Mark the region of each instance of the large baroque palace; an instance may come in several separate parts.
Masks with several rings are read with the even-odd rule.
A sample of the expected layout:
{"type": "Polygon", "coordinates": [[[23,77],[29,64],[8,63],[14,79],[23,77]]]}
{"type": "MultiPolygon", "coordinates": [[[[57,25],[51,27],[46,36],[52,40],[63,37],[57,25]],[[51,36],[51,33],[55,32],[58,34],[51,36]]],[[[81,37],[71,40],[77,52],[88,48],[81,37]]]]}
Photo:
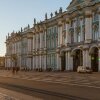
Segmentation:
{"type": "Polygon", "coordinates": [[[17,66],[21,68],[19,69],[39,70],[50,70],[54,71],[58,70],[63,71],[76,71],[78,66],[89,67],[93,69],[93,71],[100,71],[100,0],[72,0],[66,11],[62,11],[62,8],[59,9],[59,13],[58,11],[56,11],[54,16],[52,12],[49,19],[46,13],[45,16],[45,20],[43,21],[37,22],[35,18],[34,20],[34,24],[32,28],[28,25],[29,26],[23,29],[22,29],[18,32],[13,32],[7,36],[6,41],[6,56],[5,67],[7,68],[11,68],[17,66]]]}

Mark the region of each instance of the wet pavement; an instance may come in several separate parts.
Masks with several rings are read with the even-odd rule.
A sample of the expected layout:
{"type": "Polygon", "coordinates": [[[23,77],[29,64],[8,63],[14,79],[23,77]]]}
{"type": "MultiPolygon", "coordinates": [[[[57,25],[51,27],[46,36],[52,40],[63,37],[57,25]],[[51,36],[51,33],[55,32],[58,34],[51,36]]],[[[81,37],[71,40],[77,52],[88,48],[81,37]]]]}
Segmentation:
{"type": "Polygon", "coordinates": [[[10,90],[2,88],[0,88],[0,100],[44,100],[36,97],[31,96],[21,93],[10,90]]]}
{"type": "Polygon", "coordinates": [[[0,100],[19,100],[19,99],[9,96],[5,94],[0,93],[0,100]]]}
{"type": "Polygon", "coordinates": [[[21,71],[16,74],[12,74],[12,73],[11,71],[1,70],[0,71],[0,76],[4,77],[8,77],[17,79],[21,79],[35,81],[39,81],[52,83],[67,84],[73,85],[77,85],[80,86],[78,85],[90,87],[100,88],[100,72],[91,74],[80,74],[76,72],[21,72],[21,71]]]}

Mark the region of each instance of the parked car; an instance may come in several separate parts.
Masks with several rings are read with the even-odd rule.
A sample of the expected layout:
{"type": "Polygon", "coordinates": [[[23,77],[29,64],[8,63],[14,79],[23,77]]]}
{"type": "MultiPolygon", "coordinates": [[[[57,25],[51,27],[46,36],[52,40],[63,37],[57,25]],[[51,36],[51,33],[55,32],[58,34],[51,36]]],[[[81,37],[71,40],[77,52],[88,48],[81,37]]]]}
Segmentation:
{"type": "Polygon", "coordinates": [[[77,69],[77,72],[80,73],[92,73],[92,69],[88,67],[79,66],[77,69]]]}

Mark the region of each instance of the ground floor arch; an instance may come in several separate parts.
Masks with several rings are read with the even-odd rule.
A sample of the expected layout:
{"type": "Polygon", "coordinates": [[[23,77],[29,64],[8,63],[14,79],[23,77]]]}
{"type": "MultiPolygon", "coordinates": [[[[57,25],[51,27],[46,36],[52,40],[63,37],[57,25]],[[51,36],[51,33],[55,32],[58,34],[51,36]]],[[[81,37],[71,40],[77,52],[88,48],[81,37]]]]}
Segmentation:
{"type": "Polygon", "coordinates": [[[90,49],[91,62],[91,67],[94,72],[98,72],[99,68],[99,49],[96,47],[94,47],[90,49]]]}
{"type": "Polygon", "coordinates": [[[66,69],[66,52],[61,52],[60,56],[61,54],[61,71],[65,71],[66,69]]]}
{"type": "Polygon", "coordinates": [[[72,53],[73,59],[73,71],[77,71],[78,66],[83,66],[83,53],[81,49],[77,49],[72,52],[73,54],[72,53]]]}

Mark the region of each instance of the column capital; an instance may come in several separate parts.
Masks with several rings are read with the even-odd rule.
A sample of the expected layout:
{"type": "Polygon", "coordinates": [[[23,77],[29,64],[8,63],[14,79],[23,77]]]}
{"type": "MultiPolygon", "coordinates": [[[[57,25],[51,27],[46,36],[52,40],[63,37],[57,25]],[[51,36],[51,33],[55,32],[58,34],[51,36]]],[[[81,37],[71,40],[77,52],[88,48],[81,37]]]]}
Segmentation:
{"type": "Polygon", "coordinates": [[[56,50],[56,53],[60,54],[60,49],[58,47],[56,50]]]}
{"type": "Polygon", "coordinates": [[[100,14],[100,8],[99,6],[97,13],[100,14]]]}
{"type": "Polygon", "coordinates": [[[85,17],[87,18],[91,18],[92,16],[92,10],[88,10],[86,11],[85,12],[85,17]]]}
{"type": "Polygon", "coordinates": [[[59,21],[58,22],[58,26],[61,27],[63,23],[62,24],[62,20],[61,20],[59,21]]]}
{"type": "Polygon", "coordinates": [[[81,19],[79,20],[81,20],[85,17],[83,16],[78,17],[81,19]]]}
{"type": "Polygon", "coordinates": [[[66,18],[66,24],[69,24],[70,20],[69,18],[66,18]]]}
{"type": "Polygon", "coordinates": [[[83,50],[89,50],[89,46],[88,45],[84,45],[83,48],[83,50]]]}
{"type": "Polygon", "coordinates": [[[40,24],[39,28],[39,32],[43,33],[41,32],[43,32],[43,28],[40,24]]]}

